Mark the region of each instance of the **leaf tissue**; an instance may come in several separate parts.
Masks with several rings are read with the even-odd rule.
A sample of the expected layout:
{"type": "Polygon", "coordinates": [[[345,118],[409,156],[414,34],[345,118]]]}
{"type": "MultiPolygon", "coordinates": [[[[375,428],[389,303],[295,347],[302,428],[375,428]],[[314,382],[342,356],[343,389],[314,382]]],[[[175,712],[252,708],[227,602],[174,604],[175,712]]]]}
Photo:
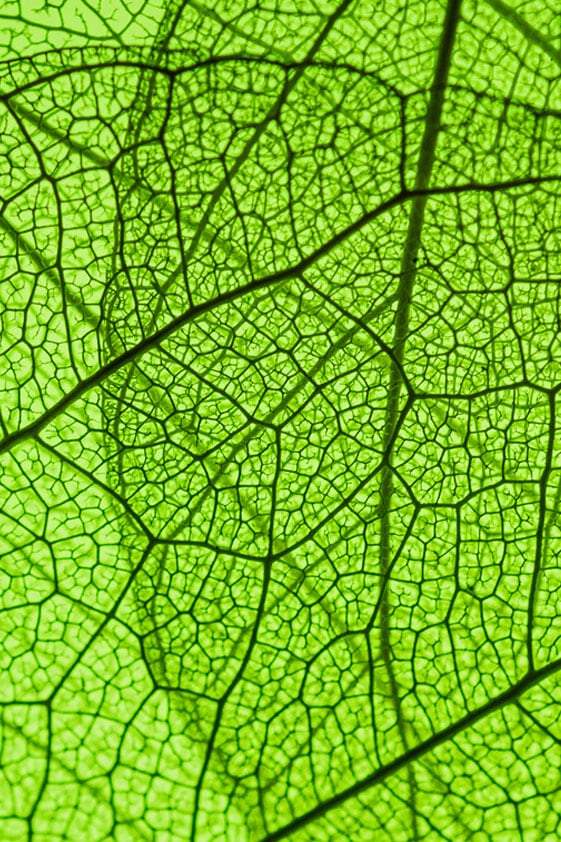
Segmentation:
{"type": "Polygon", "coordinates": [[[539,0],[337,0],[169,0],[7,0],[0,11],[0,367],[0,555],[0,835],[4,842],[464,842],[555,842],[561,838],[561,285],[561,18],[556,3],[539,0]]]}

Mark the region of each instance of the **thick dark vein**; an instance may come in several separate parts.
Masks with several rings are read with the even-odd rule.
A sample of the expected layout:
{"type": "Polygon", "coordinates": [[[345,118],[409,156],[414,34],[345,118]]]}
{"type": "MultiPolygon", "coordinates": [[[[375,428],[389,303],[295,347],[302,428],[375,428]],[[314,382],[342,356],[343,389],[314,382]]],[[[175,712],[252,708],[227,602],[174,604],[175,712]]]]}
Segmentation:
{"type": "Polygon", "coordinates": [[[408,768],[417,761],[443,744],[452,740],[494,713],[512,704],[516,704],[520,696],[544,680],[557,674],[561,668],[561,659],[557,659],[540,669],[529,673],[522,679],[507,690],[490,700],[484,705],[470,712],[463,717],[407,751],[389,763],[382,766],[375,771],[314,808],[262,838],[259,842],[275,842],[289,837],[314,821],[324,818],[330,811],[361,795],[401,771],[408,768]]]}
{"type": "Polygon", "coordinates": [[[273,286],[298,277],[305,271],[355,233],[378,217],[407,200],[400,193],[345,229],[296,265],[248,283],[236,289],[230,290],[202,304],[194,306],[180,315],[151,335],[147,337],[125,352],[111,360],[97,371],[79,383],[65,396],[56,403],[39,419],[4,438],[0,445],[0,453],[8,450],[18,442],[34,436],[93,388],[100,385],[110,376],[128,364],[133,362],[149,351],[157,347],[169,337],[199,316],[261,289],[273,286]]]}
{"type": "MultiPolygon", "coordinates": [[[[380,475],[380,570],[385,581],[389,577],[392,533],[391,516],[394,488],[394,476],[392,468],[392,454],[403,386],[402,366],[409,326],[410,310],[417,269],[427,196],[425,191],[429,188],[435,156],[455,36],[460,14],[461,0],[449,0],[446,12],[420,149],[416,173],[414,190],[420,192],[411,203],[408,228],[402,254],[397,299],[387,404],[383,436],[384,465],[380,475]]],[[[408,748],[407,726],[402,715],[399,683],[392,660],[391,624],[391,590],[388,582],[385,588],[380,613],[380,650],[387,674],[400,737],[404,749],[408,748]]],[[[416,785],[413,768],[408,766],[413,839],[418,839],[416,800],[416,785]]]]}
{"type": "Polygon", "coordinates": [[[37,420],[6,436],[0,443],[0,453],[10,449],[16,443],[31,437],[50,423],[74,403],[117,371],[157,347],[176,332],[203,314],[213,311],[229,303],[259,290],[281,284],[292,279],[300,277],[302,273],[377,218],[398,206],[422,196],[458,194],[466,192],[492,192],[561,181],[561,176],[552,174],[547,176],[524,178],[486,184],[473,183],[443,188],[433,188],[396,195],[348,226],[294,266],[264,276],[213,298],[184,312],[157,331],[116,357],[77,385],[63,398],[58,401],[37,420]]]}
{"type": "Polygon", "coordinates": [[[540,480],[540,488],[538,516],[535,543],[535,552],[528,604],[528,618],[527,653],[529,669],[534,670],[534,629],[536,605],[539,594],[540,583],[547,532],[546,516],[547,510],[548,486],[553,464],[553,455],[556,438],[556,394],[552,391],[549,396],[549,420],[547,441],[545,449],[545,463],[540,480]]]}
{"type": "Polygon", "coordinates": [[[513,26],[524,36],[526,40],[536,46],[553,60],[556,65],[561,68],[561,50],[555,48],[547,38],[538,30],[534,27],[514,8],[505,3],[500,0],[485,0],[486,4],[495,10],[505,21],[513,26]]]}
{"type": "Polygon", "coordinates": [[[5,248],[3,442],[0,659],[7,671],[0,707],[6,718],[6,815],[13,838],[100,835],[178,833],[194,839],[356,837],[463,838],[478,831],[520,840],[555,828],[556,685],[561,674],[555,564],[559,554],[558,404],[561,309],[559,246],[559,20],[547,5],[538,14],[495,0],[470,8],[448,0],[425,15],[422,3],[370,9],[360,2],[301,9],[282,3],[205,8],[204,0],[174,0],[125,12],[104,24],[89,0],[59,2],[61,31],[22,10],[8,22],[7,61],[0,62],[0,114],[4,128],[0,232],[5,248]]]}

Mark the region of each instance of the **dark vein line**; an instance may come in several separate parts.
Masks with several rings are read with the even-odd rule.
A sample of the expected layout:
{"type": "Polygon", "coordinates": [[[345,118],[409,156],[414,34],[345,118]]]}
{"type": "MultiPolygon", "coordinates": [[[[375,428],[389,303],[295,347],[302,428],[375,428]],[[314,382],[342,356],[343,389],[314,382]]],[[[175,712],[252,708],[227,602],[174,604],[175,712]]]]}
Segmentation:
{"type": "Polygon", "coordinates": [[[561,51],[555,49],[543,34],[526,21],[526,19],[510,6],[500,0],[485,0],[488,6],[492,8],[508,23],[515,27],[528,41],[536,46],[547,55],[561,68],[561,51]]]}
{"type": "MultiPolygon", "coordinates": [[[[60,278],[55,266],[49,264],[42,253],[38,251],[26,237],[18,231],[16,227],[6,218],[5,214],[0,214],[0,229],[8,235],[16,247],[16,250],[22,249],[40,272],[45,274],[49,281],[59,288],[60,278]]],[[[95,329],[99,327],[100,317],[83,302],[79,295],[67,288],[66,293],[66,299],[79,313],[83,321],[95,329]]]]}
{"type": "Polygon", "coordinates": [[[522,679],[478,709],[471,711],[463,717],[377,770],[291,822],[262,838],[259,842],[276,842],[289,836],[305,827],[313,821],[323,818],[328,812],[399,772],[425,755],[469,729],[490,715],[517,701],[520,696],[547,678],[557,673],[561,668],[561,657],[538,670],[529,673],[522,679]]]}
{"type": "Polygon", "coordinates": [[[422,197],[445,195],[457,195],[470,192],[490,192],[561,182],[561,174],[542,177],[530,177],[486,184],[473,182],[468,184],[399,193],[379,205],[345,228],[309,255],[293,266],[261,277],[217,296],[184,312],[156,332],[115,358],[78,384],[63,398],[58,401],[37,420],[7,436],[0,443],[0,453],[7,451],[18,442],[34,436],[92,388],[100,384],[108,377],[127,364],[135,361],[147,352],[156,348],[165,340],[182,328],[202,315],[259,290],[281,284],[286,281],[296,278],[356,233],[383,214],[407,202],[422,197]]]}
{"type": "Polygon", "coordinates": [[[157,540],[150,530],[144,523],[141,517],[134,510],[130,504],[130,502],[117,491],[109,486],[100,479],[91,471],[75,462],[39,436],[35,437],[38,446],[48,452],[58,460],[89,480],[91,484],[97,487],[118,503],[123,509],[123,513],[127,514],[149,541],[155,544],[157,540]]]}
{"type": "Polygon", "coordinates": [[[315,40],[306,57],[291,77],[287,79],[275,101],[265,116],[260,122],[229,169],[224,161],[225,176],[212,193],[208,204],[203,213],[198,227],[186,253],[185,259],[188,263],[197,250],[201,238],[206,229],[212,214],[230,184],[248,159],[252,151],[271,124],[279,118],[282,108],[290,94],[307,71],[310,62],[314,56],[322,47],[333,27],[346,10],[353,0],[344,0],[330,16],[315,40]]]}
{"type": "MultiPolygon", "coordinates": [[[[384,465],[381,472],[380,485],[380,570],[383,581],[388,580],[380,608],[380,650],[387,674],[401,742],[404,749],[408,750],[408,739],[406,727],[401,711],[400,691],[392,660],[390,621],[391,587],[388,579],[391,555],[391,512],[394,489],[394,479],[392,467],[392,454],[403,384],[402,368],[409,325],[411,302],[416,275],[427,197],[426,191],[429,186],[433,168],[456,30],[460,16],[461,0],[450,0],[447,7],[421,143],[415,181],[415,191],[420,191],[411,204],[408,229],[403,249],[397,297],[389,389],[383,436],[384,465]]],[[[416,800],[416,783],[412,766],[408,768],[413,839],[418,839],[416,800]]]]}
{"type": "Polygon", "coordinates": [[[196,786],[190,836],[191,842],[195,842],[199,813],[200,800],[202,795],[204,782],[213,754],[225,707],[230,697],[242,679],[257,643],[260,627],[265,614],[266,604],[271,582],[272,566],[272,560],[275,538],[275,519],[277,512],[277,488],[280,475],[282,462],[281,457],[282,451],[280,431],[276,433],[276,457],[275,472],[271,485],[271,504],[268,528],[268,559],[263,568],[263,572],[259,602],[255,612],[255,621],[252,626],[247,646],[238,668],[230,683],[218,702],[211,733],[208,740],[205,755],[196,786]]]}
{"type": "Polygon", "coordinates": [[[533,632],[536,604],[539,588],[546,531],[546,520],[548,484],[552,468],[553,452],[556,436],[556,418],[555,393],[551,392],[549,396],[549,426],[544,468],[540,480],[539,512],[535,543],[535,553],[533,570],[528,603],[527,648],[528,665],[530,670],[534,669],[533,632]]]}
{"type": "MultiPolygon", "coordinates": [[[[35,87],[49,84],[61,78],[81,73],[90,73],[105,69],[128,68],[169,77],[176,77],[207,68],[233,64],[258,65],[278,68],[287,71],[297,71],[287,85],[292,88],[295,79],[311,68],[317,68],[326,70],[343,71],[365,78],[374,79],[394,94],[399,94],[393,84],[385,80],[374,70],[366,70],[344,62],[312,61],[313,55],[325,40],[320,33],[315,44],[306,57],[302,61],[282,60],[263,56],[244,53],[236,53],[213,56],[174,67],[169,67],[149,59],[145,60],[119,59],[90,62],[63,67],[36,78],[0,94],[0,101],[5,101],[35,87]]],[[[353,0],[344,0],[342,14],[353,0]]],[[[167,53],[172,56],[173,51],[167,53]]]]}
{"type": "Polygon", "coordinates": [[[0,453],[9,449],[17,443],[34,436],[85,394],[124,366],[135,361],[145,353],[157,347],[166,339],[201,315],[238,299],[249,293],[298,277],[305,271],[354,233],[379,216],[404,202],[408,198],[399,194],[382,204],[345,229],[296,265],[263,277],[217,296],[184,312],[159,330],[112,360],[78,384],[56,403],[39,419],[4,438],[0,444],[0,453]]]}
{"type": "MultiPolygon", "coordinates": [[[[119,164],[120,153],[113,158],[108,158],[100,154],[93,148],[84,145],[71,138],[67,133],[48,122],[43,115],[38,115],[30,109],[15,100],[10,104],[13,111],[40,130],[45,135],[63,145],[71,152],[94,164],[99,168],[112,173],[115,181],[121,179],[137,192],[145,194],[151,198],[155,205],[171,213],[172,209],[167,199],[167,195],[152,191],[142,180],[134,181],[119,164]]],[[[219,247],[231,259],[236,258],[240,267],[246,264],[246,256],[237,251],[235,245],[230,241],[225,241],[217,235],[205,232],[202,237],[208,244],[212,243],[213,248],[219,247]]],[[[181,218],[187,228],[195,229],[197,222],[182,211],[181,218]]],[[[35,255],[40,259],[42,255],[35,255]]]]}

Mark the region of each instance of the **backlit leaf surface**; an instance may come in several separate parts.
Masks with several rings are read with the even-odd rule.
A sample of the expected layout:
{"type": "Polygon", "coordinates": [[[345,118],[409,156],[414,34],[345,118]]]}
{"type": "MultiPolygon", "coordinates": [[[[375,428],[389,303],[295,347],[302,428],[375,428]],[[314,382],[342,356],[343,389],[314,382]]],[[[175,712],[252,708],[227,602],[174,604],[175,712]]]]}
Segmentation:
{"type": "Polygon", "coordinates": [[[561,574],[560,297],[561,281],[561,18],[554,3],[493,0],[290,2],[9,2],[1,8],[0,97],[1,492],[0,639],[1,686],[0,836],[7,842],[274,842],[392,841],[554,842],[561,837],[561,574]]]}

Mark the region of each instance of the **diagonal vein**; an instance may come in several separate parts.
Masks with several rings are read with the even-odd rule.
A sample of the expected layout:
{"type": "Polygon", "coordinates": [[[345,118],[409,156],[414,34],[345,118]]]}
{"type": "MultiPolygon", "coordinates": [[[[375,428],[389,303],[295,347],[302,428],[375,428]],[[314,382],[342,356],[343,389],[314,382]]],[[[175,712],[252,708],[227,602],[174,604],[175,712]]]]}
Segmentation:
{"type": "MultiPolygon", "coordinates": [[[[425,211],[439,133],[455,35],[460,15],[461,0],[450,0],[447,6],[417,165],[414,190],[418,192],[411,204],[408,228],[402,254],[394,327],[393,350],[390,365],[390,377],[383,435],[384,462],[380,475],[380,570],[382,578],[387,581],[380,607],[380,650],[388,678],[400,739],[404,749],[408,750],[408,738],[402,715],[399,688],[392,661],[390,633],[390,591],[389,576],[391,560],[391,510],[394,487],[392,465],[392,453],[395,443],[403,383],[402,365],[409,326],[411,300],[417,272],[417,263],[425,211]]],[[[413,770],[409,766],[408,773],[414,839],[419,838],[416,823],[415,793],[416,787],[413,770]]]]}
{"type": "Polygon", "coordinates": [[[200,316],[213,311],[231,302],[262,289],[275,286],[298,277],[305,271],[376,219],[391,210],[421,196],[459,194],[466,192],[492,192],[548,183],[557,183],[561,181],[561,174],[551,174],[541,177],[530,177],[486,184],[474,182],[446,187],[437,187],[419,191],[413,190],[398,193],[352,223],[293,266],[263,276],[188,309],[154,333],[148,336],[126,351],[116,357],[79,383],[35,421],[8,435],[0,443],[0,453],[7,451],[19,442],[33,437],[45,427],[93,388],[103,383],[107,378],[126,365],[135,361],[148,352],[158,347],[173,334],[200,316]]]}
{"type": "Polygon", "coordinates": [[[499,14],[505,21],[513,26],[525,37],[527,41],[533,44],[553,60],[557,66],[561,68],[561,51],[556,49],[540,31],[532,26],[520,13],[501,0],[486,0],[487,5],[499,14]]]}
{"type": "Polygon", "coordinates": [[[471,711],[463,717],[402,754],[391,762],[380,767],[374,772],[333,796],[291,822],[262,838],[259,842],[275,842],[288,837],[312,822],[325,816],[328,812],[401,771],[445,743],[460,735],[494,713],[516,703],[520,696],[548,678],[557,674],[561,668],[561,659],[557,659],[540,669],[529,673],[507,690],[495,697],[479,708],[471,711]]]}

